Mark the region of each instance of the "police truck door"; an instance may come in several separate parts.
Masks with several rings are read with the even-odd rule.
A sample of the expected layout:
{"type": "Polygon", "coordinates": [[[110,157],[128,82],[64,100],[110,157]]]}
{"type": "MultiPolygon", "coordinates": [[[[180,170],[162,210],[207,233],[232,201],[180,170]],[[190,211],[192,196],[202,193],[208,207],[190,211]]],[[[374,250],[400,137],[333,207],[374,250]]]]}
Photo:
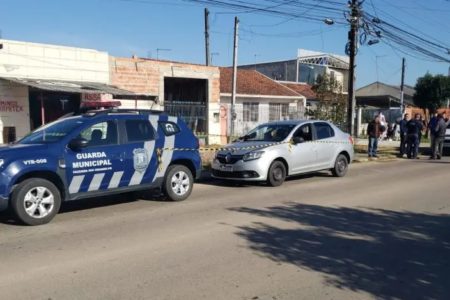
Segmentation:
{"type": "Polygon", "coordinates": [[[118,131],[117,126],[118,122],[113,120],[97,123],[82,131],[78,137],[87,140],[87,146],[79,149],[71,149],[67,147],[65,155],[66,173],[70,194],[74,194],[88,192],[104,191],[120,187],[125,185],[124,178],[124,166],[123,162],[124,152],[118,141],[118,131]]]}
{"type": "Polygon", "coordinates": [[[155,129],[151,122],[152,120],[155,125],[157,124],[157,116],[150,116],[150,118],[143,115],[140,119],[124,120],[123,122],[124,134],[126,138],[123,145],[125,152],[125,164],[127,167],[127,181],[129,186],[139,185],[143,184],[147,185],[152,183],[157,169],[157,163],[155,139],[156,135],[155,129]]]}

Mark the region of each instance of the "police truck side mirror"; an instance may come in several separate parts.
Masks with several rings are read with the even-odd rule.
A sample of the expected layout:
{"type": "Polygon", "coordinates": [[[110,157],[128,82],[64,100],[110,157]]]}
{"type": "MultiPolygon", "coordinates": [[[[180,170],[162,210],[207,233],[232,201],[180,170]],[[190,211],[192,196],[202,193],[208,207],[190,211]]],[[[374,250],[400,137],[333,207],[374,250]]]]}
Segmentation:
{"type": "Polygon", "coordinates": [[[68,147],[73,150],[76,150],[87,147],[88,143],[88,141],[86,139],[82,138],[75,138],[69,142],[68,147]]]}

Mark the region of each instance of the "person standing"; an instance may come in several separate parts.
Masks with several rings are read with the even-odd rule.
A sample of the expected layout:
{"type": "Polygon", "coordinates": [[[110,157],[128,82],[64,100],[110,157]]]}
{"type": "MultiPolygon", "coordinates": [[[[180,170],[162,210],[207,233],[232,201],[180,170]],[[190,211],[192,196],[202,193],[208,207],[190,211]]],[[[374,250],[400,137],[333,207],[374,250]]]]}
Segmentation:
{"type": "Polygon", "coordinates": [[[438,115],[438,120],[435,129],[435,145],[432,156],[432,159],[441,159],[441,158],[443,154],[443,146],[447,127],[450,123],[450,121],[446,121],[446,114],[445,112],[438,115]]]}
{"type": "Polygon", "coordinates": [[[427,127],[426,123],[422,115],[420,115],[420,119],[419,121],[421,122],[422,126],[422,128],[420,132],[419,133],[419,142],[418,140],[419,147],[422,139],[424,129],[427,127]]]}
{"type": "Polygon", "coordinates": [[[421,120],[420,119],[420,114],[415,114],[415,118],[408,121],[407,126],[407,157],[410,159],[418,159],[419,141],[419,135],[423,128],[423,125],[421,120]]]}
{"type": "Polygon", "coordinates": [[[380,122],[380,117],[377,115],[368,125],[367,131],[368,135],[368,157],[373,157],[377,158],[378,157],[377,152],[378,144],[378,140],[383,132],[383,127],[380,122]]]}
{"type": "Polygon", "coordinates": [[[432,155],[431,153],[431,157],[432,159],[434,154],[435,148],[435,139],[436,133],[435,131],[438,120],[438,116],[436,112],[434,112],[428,124],[427,128],[428,134],[430,138],[430,148],[432,155]]]}
{"type": "Polygon", "coordinates": [[[400,131],[400,152],[399,156],[402,157],[406,153],[407,147],[407,124],[410,118],[408,113],[406,113],[405,112],[404,117],[399,123],[400,131]]]}

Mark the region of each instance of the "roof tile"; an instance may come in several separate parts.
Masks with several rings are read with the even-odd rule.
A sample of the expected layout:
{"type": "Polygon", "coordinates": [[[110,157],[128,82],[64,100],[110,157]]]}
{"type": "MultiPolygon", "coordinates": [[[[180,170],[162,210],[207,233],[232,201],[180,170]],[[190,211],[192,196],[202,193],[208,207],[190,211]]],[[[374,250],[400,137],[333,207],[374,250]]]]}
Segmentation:
{"type": "Polygon", "coordinates": [[[308,99],[316,99],[317,97],[316,93],[312,90],[312,86],[302,83],[291,83],[283,82],[282,84],[293,90],[298,93],[302,95],[308,99]]]}
{"type": "MultiPolygon", "coordinates": [[[[238,69],[237,80],[237,94],[255,95],[274,96],[300,97],[302,96],[295,91],[281,84],[258,72],[254,70],[250,70],[238,69]]],[[[233,69],[221,67],[220,70],[220,93],[232,93],[232,81],[233,69]]]]}

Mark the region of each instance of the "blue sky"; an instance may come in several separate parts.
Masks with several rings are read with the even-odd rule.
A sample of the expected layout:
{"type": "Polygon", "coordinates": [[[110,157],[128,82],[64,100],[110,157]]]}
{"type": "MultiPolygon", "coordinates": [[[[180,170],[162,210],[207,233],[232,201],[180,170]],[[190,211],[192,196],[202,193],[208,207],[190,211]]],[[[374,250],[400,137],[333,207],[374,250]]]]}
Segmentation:
{"type": "MultiPolygon", "coordinates": [[[[203,6],[177,0],[0,0],[0,27],[3,38],[7,39],[92,48],[105,51],[117,56],[130,56],[134,54],[144,57],[151,56],[156,59],[158,48],[172,50],[159,52],[159,58],[197,63],[204,63],[204,29],[203,6]]],[[[343,54],[346,41],[348,28],[341,25],[328,25],[301,20],[290,20],[260,15],[254,14],[239,14],[241,29],[239,57],[239,64],[289,59],[294,58],[298,48],[343,54]]],[[[395,16],[395,20],[388,20],[412,32],[419,31],[450,45],[450,0],[445,0],[367,0],[364,4],[366,11],[373,12],[373,6],[381,16],[386,13],[395,16]]],[[[407,61],[406,84],[414,85],[417,78],[428,71],[433,74],[447,74],[450,65],[410,57],[392,49],[388,44],[382,43],[372,46],[364,46],[359,49],[357,61],[357,86],[359,87],[377,80],[393,84],[400,84],[401,57],[405,56],[407,61]]],[[[217,53],[213,58],[213,64],[227,66],[232,64],[233,36],[233,24],[236,13],[224,8],[210,7],[211,15],[211,52],[217,53]]],[[[345,0],[336,0],[345,4],[345,0]]]]}

